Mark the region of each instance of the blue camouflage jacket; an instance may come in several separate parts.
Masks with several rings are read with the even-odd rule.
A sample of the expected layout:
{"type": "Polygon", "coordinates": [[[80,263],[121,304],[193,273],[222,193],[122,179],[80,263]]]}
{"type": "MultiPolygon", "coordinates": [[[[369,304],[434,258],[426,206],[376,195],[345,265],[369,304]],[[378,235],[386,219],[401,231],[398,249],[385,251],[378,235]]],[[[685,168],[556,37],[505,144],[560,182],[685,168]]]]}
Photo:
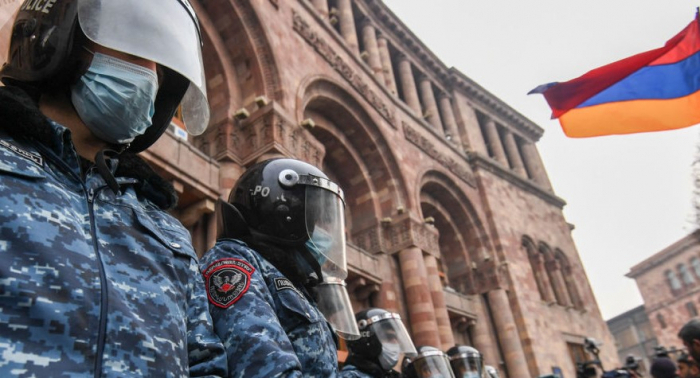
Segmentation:
{"type": "Polygon", "coordinates": [[[343,376],[338,370],[337,351],[334,333],[321,312],[304,288],[297,287],[269,262],[242,242],[234,239],[222,239],[203,256],[200,264],[205,281],[215,330],[224,343],[228,355],[229,377],[261,378],[276,377],[314,377],[323,378],[343,376]]]}
{"type": "Polygon", "coordinates": [[[0,261],[0,376],[43,377],[115,377],[119,376],[182,377],[226,374],[225,352],[220,341],[213,333],[202,280],[188,231],[163,209],[176,200],[168,194],[167,185],[137,156],[127,153],[112,161],[119,188],[117,194],[105,185],[105,180],[92,168],[82,178],[79,159],[71,143],[69,130],[45,118],[22,90],[0,87],[0,261]]]}

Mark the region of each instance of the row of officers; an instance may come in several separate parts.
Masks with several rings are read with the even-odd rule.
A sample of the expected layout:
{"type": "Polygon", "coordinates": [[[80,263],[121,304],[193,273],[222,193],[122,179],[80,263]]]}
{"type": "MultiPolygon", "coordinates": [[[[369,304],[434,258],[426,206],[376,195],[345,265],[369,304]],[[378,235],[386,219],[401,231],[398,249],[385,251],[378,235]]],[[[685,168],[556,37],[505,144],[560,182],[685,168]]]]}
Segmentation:
{"type": "Polygon", "coordinates": [[[20,7],[13,23],[7,63],[0,70],[0,207],[0,371],[1,377],[192,377],[215,376],[255,378],[280,377],[487,377],[480,354],[469,346],[456,346],[445,353],[428,345],[415,348],[398,314],[373,307],[355,314],[346,289],[345,201],[342,189],[317,167],[294,159],[281,158],[262,161],[247,168],[226,199],[217,202],[217,243],[199,259],[187,230],[170,212],[177,204],[176,190],[138,155],[161,137],[178,111],[191,135],[202,134],[210,121],[202,54],[203,37],[193,6],[186,0],[25,0],[20,7]],[[346,338],[350,354],[341,370],[337,359],[338,337],[346,338]]]}
{"type": "Polygon", "coordinates": [[[297,371],[306,377],[332,377],[485,378],[489,377],[483,365],[481,354],[471,346],[455,346],[445,352],[431,346],[414,346],[399,314],[378,308],[370,308],[354,314],[344,283],[347,273],[345,258],[344,198],[342,190],[316,167],[299,160],[281,158],[263,161],[249,168],[240,178],[232,190],[227,201],[219,201],[219,235],[216,245],[204,255],[200,262],[210,302],[210,308],[215,330],[227,347],[229,374],[248,377],[286,376],[291,371],[297,371]],[[336,334],[345,339],[349,354],[342,369],[338,370],[336,334]],[[400,364],[401,373],[394,369],[400,364]]]}

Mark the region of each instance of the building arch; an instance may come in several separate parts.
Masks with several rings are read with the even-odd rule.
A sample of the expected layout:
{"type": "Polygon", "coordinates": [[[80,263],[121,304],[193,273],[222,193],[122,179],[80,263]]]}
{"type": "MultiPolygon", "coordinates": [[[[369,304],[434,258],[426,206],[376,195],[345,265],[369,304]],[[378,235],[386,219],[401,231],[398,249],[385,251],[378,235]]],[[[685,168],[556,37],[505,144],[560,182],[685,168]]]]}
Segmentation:
{"type": "Polygon", "coordinates": [[[252,103],[256,97],[263,95],[272,100],[281,101],[282,97],[279,74],[271,43],[267,40],[266,29],[262,26],[252,2],[226,1],[211,1],[193,0],[193,5],[199,17],[203,36],[203,59],[207,76],[207,85],[212,113],[212,126],[231,118],[235,110],[252,103]]]}
{"type": "Polygon", "coordinates": [[[584,309],[584,304],[580,294],[579,284],[576,280],[576,276],[572,265],[569,260],[569,259],[561,249],[556,248],[554,252],[555,259],[559,262],[559,266],[562,272],[564,280],[564,283],[569,299],[571,305],[578,309],[584,309]]]}
{"type": "Polygon", "coordinates": [[[477,286],[483,281],[474,276],[473,268],[478,267],[481,272],[486,271],[493,262],[495,258],[489,247],[485,229],[472,204],[464,192],[458,190],[459,186],[442,172],[432,170],[423,174],[419,186],[419,199],[421,206],[421,216],[433,223],[439,232],[438,244],[441,256],[444,260],[446,280],[454,288],[464,294],[474,294],[484,291],[485,287],[477,286]]]}
{"type": "Polygon", "coordinates": [[[521,245],[526,253],[531,266],[531,270],[537,286],[541,299],[546,303],[553,303],[555,300],[551,284],[545,265],[545,255],[538,250],[535,241],[530,237],[525,234],[522,238],[521,245]]]}
{"type": "Polygon", "coordinates": [[[323,161],[325,171],[330,172],[345,191],[347,205],[349,209],[350,241],[370,252],[378,252],[382,247],[379,242],[378,227],[382,218],[391,216],[400,207],[406,206],[407,199],[404,181],[397,173],[400,169],[385,138],[379,130],[377,121],[351,93],[348,89],[326,77],[316,76],[305,81],[302,87],[297,115],[300,121],[304,120],[313,125],[309,130],[314,137],[324,145],[326,151],[323,161]]]}

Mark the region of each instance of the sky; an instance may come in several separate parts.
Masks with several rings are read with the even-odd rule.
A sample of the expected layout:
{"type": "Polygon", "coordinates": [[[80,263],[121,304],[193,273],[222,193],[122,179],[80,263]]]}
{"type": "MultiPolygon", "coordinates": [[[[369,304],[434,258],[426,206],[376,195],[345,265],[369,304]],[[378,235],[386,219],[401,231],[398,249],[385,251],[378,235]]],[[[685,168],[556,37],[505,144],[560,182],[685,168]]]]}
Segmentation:
{"type": "Polygon", "coordinates": [[[554,0],[513,1],[499,0],[384,0],[384,2],[446,66],[456,68],[545,130],[538,147],[556,194],[567,202],[563,212],[567,220],[575,226],[572,235],[603,316],[605,320],[641,305],[643,301],[633,279],[624,276],[631,268],[694,230],[692,167],[700,134],[700,125],[673,131],[578,139],[569,138],[564,135],[557,120],[550,120],[551,111],[541,95],[527,95],[528,91],[543,83],[572,80],[590,70],[635,54],[660,47],[692,21],[700,2],[685,0],[598,0],[576,1],[554,0]]]}

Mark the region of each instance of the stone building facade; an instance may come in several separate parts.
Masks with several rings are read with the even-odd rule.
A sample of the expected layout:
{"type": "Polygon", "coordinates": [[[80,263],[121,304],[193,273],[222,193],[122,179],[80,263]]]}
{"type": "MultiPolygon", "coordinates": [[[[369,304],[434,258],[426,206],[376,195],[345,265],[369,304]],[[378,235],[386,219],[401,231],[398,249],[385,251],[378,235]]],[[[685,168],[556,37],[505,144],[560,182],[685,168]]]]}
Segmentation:
{"type": "Polygon", "coordinates": [[[624,363],[625,359],[630,355],[640,359],[639,364],[639,371],[648,372],[652,362],[655,357],[656,352],[654,348],[658,346],[658,342],[654,333],[651,322],[646,312],[644,304],[607,320],[606,322],[615,340],[619,359],[624,363]]]}
{"type": "Polygon", "coordinates": [[[590,359],[582,349],[585,336],[603,341],[601,357],[607,366],[618,365],[614,342],[602,318],[562,211],[565,202],[554,193],[535,145],[544,131],[460,72],[446,66],[379,0],[190,0],[200,19],[204,44],[204,59],[212,118],[206,134],[193,138],[183,134],[175,119],[171,130],[142,155],[175,186],[181,198],[175,215],[190,229],[197,252],[204,253],[216,240],[214,205],[218,198],[225,198],[243,171],[253,163],[274,156],[297,157],[320,167],[345,189],[350,277],[347,281],[355,311],[372,305],[400,312],[416,345],[432,345],[445,350],[456,343],[473,345],[484,353],[486,363],[497,367],[504,377],[523,378],[549,374],[558,367],[565,377],[575,377],[575,361],[590,359]]]}
{"type": "Polygon", "coordinates": [[[669,349],[684,349],[683,345],[677,334],[681,327],[690,319],[698,316],[698,312],[700,308],[700,229],[688,235],[631,268],[627,276],[634,279],[642,296],[646,313],[651,323],[653,331],[659,345],[669,349]]]}

